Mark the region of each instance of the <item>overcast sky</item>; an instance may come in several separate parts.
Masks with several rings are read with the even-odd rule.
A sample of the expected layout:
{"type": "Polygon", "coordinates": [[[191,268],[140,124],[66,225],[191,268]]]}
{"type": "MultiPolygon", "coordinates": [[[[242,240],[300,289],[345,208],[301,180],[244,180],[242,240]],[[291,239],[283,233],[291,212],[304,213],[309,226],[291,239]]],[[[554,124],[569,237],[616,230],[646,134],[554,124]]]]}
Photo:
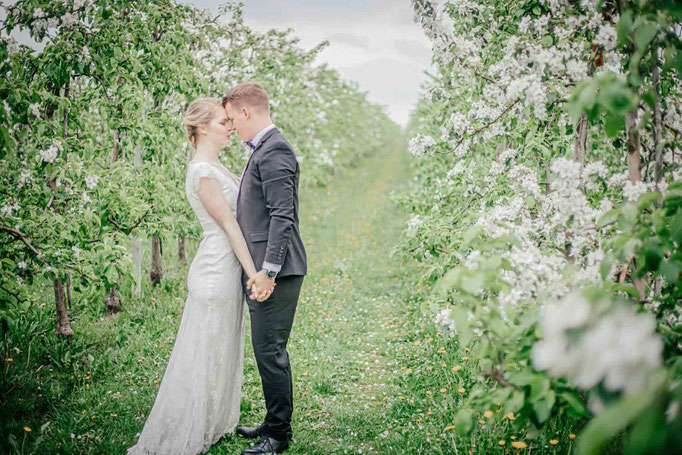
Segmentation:
{"type": "MultiPolygon", "coordinates": [[[[409,112],[415,105],[421,84],[425,78],[424,72],[430,69],[430,44],[417,24],[413,22],[410,0],[245,0],[245,23],[258,31],[293,28],[302,48],[309,49],[327,39],[330,44],[319,56],[317,62],[326,63],[339,71],[342,77],[357,81],[361,89],[367,91],[371,100],[387,106],[387,111],[391,118],[403,126],[407,123],[409,112]]],[[[218,12],[219,0],[181,0],[187,3],[218,12]]]]}
{"type": "MultiPolygon", "coordinates": [[[[410,111],[416,103],[420,87],[425,78],[424,72],[430,69],[430,44],[417,24],[413,22],[410,0],[245,0],[245,22],[259,32],[274,28],[281,30],[292,28],[295,36],[300,38],[300,46],[308,50],[327,39],[330,44],[318,57],[317,63],[326,63],[338,70],[342,77],[356,81],[372,100],[386,106],[388,115],[399,124],[406,125],[410,111]]],[[[185,3],[208,9],[217,14],[218,6],[225,0],[179,0],[185,3]]],[[[32,42],[27,33],[12,33],[21,42],[27,43],[32,42]]],[[[13,4],[16,0],[0,0],[3,5],[13,4]]],[[[0,20],[5,17],[4,10],[0,12],[0,20]]]]}

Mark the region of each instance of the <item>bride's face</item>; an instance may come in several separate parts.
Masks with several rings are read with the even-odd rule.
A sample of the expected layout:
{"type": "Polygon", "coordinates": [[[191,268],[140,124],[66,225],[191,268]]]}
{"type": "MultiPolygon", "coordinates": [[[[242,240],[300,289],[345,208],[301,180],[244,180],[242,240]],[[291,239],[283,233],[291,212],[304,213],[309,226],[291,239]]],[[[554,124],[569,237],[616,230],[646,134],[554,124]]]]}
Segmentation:
{"type": "Polygon", "coordinates": [[[204,125],[204,129],[205,135],[203,135],[203,139],[219,147],[223,147],[229,145],[231,134],[231,130],[228,125],[228,119],[224,109],[220,108],[216,108],[214,112],[214,116],[211,121],[204,125]]]}

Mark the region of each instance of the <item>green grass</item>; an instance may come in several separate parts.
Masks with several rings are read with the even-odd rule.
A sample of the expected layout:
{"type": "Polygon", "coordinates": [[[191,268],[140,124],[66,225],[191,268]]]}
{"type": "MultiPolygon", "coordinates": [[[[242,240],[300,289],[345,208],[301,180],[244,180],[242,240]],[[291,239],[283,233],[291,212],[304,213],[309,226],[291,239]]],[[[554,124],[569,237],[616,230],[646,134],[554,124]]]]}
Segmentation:
{"type": "MultiPolygon", "coordinates": [[[[420,271],[418,266],[390,256],[408,217],[390,204],[390,193],[401,189],[409,177],[408,158],[398,143],[392,150],[380,150],[355,168],[336,176],[328,188],[304,189],[301,198],[301,229],[309,260],[309,274],[305,279],[289,347],[294,379],[294,441],[288,454],[380,453],[385,454],[419,453],[430,454],[507,453],[513,437],[526,441],[534,453],[570,453],[569,427],[556,418],[540,437],[530,442],[523,431],[499,413],[478,426],[468,438],[460,438],[448,429],[469,386],[472,372],[455,342],[439,335],[412,297],[422,290],[409,288],[420,271]],[[547,442],[554,437],[561,442],[555,448],[547,442]]],[[[122,314],[107,316],[101,302],[76,301],[71,315],[76,336],[70,346],[53,335],[52,305],[28,304],[12,330],[25,336],[5,336],[3,349],[12,362],[5,362],[4,378],[13,382],[1,390],[6,393],[2,443],[9,453],[72,453],[119,454],[134,443],[153,402],[171,350],[185,300],[187,266],[179,266],[168,253],[164,280],[156,290],[146,289],[144,299],[124,298],[122,314]],[[26,354],[30,343],[34,353],[29,362],[26,354]],[[28,335],[47,328],[49,332],[33,337],[28,335]]],[[[247,338],[241,419],[241,424],[258,424],[265,414],[260,383],[250,343],[247,338]]],[[[235,454],[249,446],[249,442],[229,434],[212,448],[209,454],[235,454]]],[[[188,245],[188,255],[191,259],[196,245],[188,245]]],[[[45,302],[50,302],[50,289],[45,289],[45,302]]]]}

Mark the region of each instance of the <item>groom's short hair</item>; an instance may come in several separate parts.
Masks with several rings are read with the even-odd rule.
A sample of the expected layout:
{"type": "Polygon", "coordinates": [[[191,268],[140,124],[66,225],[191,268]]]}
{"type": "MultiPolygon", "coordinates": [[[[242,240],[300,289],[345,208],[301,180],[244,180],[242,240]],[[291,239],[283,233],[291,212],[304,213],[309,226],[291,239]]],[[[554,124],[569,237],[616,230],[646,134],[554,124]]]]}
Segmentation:
{"type": "Polygon", "coordinates": [[[222,99],[222,103],[225,108],[228,102],[234,107],[240,108],[244,106],[264,112],[269,112],[269,102],[267,93],[263,87],[259,84],[254,82],[247,81],[239,84],[232,88],[222,99]]]}

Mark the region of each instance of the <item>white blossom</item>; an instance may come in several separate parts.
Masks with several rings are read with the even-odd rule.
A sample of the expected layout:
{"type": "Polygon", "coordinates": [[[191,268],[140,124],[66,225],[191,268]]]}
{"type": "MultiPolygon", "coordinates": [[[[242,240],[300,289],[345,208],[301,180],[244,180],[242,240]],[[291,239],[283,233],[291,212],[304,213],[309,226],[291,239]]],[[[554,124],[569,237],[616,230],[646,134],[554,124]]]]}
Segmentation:
{"type": "Polygon", "coordinates": [[[51,163],[55,163],[59,151],[63,150],[62,144],[58,141],[54,141],[52,145],[48,148],[44,150],[40,151],[41,160],[45,162],[51,163]]]}
{"type": "Polygon", "coordinates": [[[89,175],[91,176],[86,176],[85,181],[86,187],[89,189],[93,189],[97,186],[98,182],[98,176],[94,175],[89,175]]]}
{"type": "Polygon", "coordinates": [[[637,393],[643,387],[647,373],[661,365],[662,341],[655,331],[656,322],[652,315],[647,313],[636,313],[631,308],[619,307],[602,315],[597,314],[580,292],[574,291],[564,298],[549,304],[544,309],[541,324],[543,339],[535,344],[531,353],[534,366],[549,373],[553,377],[566,377],[585,390],[602,383],[606,389],[613,391],[623,391],[627,394],[637,393]],[[576,329],[580,329],[577,336],[570,334],[576,329]]]}
{"type": "Polygon", "coordinates": [[[26,269],[27,266],[25,262],[23,261],[21,261],[17,263],[17,267],[21,269],[26,269]]]}
{"type": "Polygon", "coordinates": [[[454,336],[456,333],[456,324],[454,320],[455,319],[451,319],[451,314],[452,310],[450,308],[446,308],[439,311],[436,315],[434,319],[434,324],[444,326],[449,332],[450,336],[454,336]]]}
{"type": "Polygon", "coordinates": [[[416,215],[409,219],[407,223],[408,226],[407,231],[409,235],[415,235],[419,227],[423,224],[423,220],[421,219],[420,215],[416,215]]]}
{"type": "Polygon", "coordinates": [[[640,196],[648,192],[649,190],[647,184],[641,181],[638,181],[634,183],[627,181],[623,188],[623,194],[625,199],[631,202],[636,202],[640,196]]]}
{"type": "Polygon", "coordinates": [[[617,42],[617,33],[614,27],[606,23],[604,23],[600,26],[599,31],[594,40],[594,43],[602,46],[606,49],[609,50],[615,47],[617,42]]]}
{"type": "Polygon", "coordinates": [[[426,155],[430,150],[436,143],[432,137],[428,136],[421,135],[417,135],[410,140],[408,146],[408,150],[412,155],[416,157],[420,157],[426,155]]]}

